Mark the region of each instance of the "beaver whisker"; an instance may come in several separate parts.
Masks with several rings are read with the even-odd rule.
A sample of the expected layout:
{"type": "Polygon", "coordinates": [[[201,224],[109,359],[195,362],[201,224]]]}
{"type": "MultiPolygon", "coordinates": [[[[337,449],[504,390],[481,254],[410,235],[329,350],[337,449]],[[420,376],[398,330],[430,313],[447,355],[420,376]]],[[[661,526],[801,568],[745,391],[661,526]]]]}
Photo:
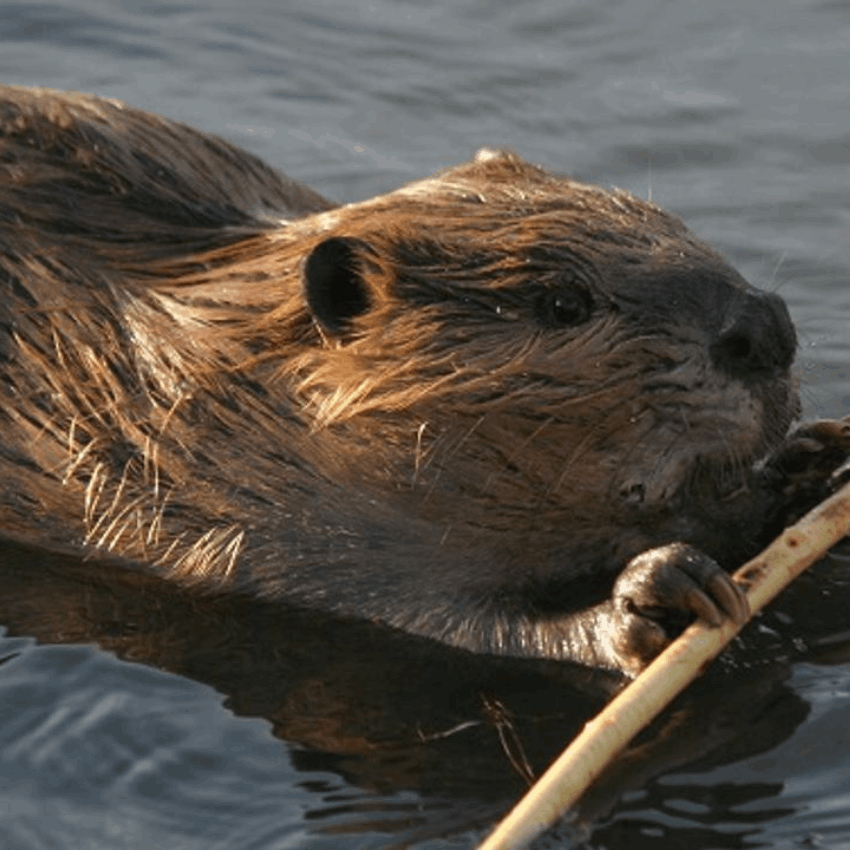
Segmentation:
{"type": "Polygon", "coordinates": [[[740,495],[741,489],[748,486],[747,477],[750,470],[755,466],[759,459],[756,453],[744,452],[742,447],[729,439],[729,435],[725,430],[718,427],[716,431],[716,437],[724,446],[724,463],[716,463],[711,466],[714,484],[720,498],[728,499],[740,495]]]}
{"type": "MultiPolygon", "coordinates": [[[[543,422],[533,431],[514,449],[508,454],[503,463],[503,469],[509,469],[513,464],[514,459],[522,453],[539,436],[554,422],[554,418],[550,417],[543,422]]],[[[485,481],[482,487],[482,492],[487,494],[494,479],[494,475],[492,473],[485,481]]]]}
{"type": "MultiPolygon", "coordinates": [[[[620,433],[624,425],[614,424],[613,414],[619,410],[627,408],[631,409],[632,403],[627,397],[612,408],[599,411],[595,420],[590,423],[586,434],[578,443],[567,458],[558,477],[554,481],[550,489],[551,494],[556,494],[561,488],[569,473],[573,470],[584,453],[591,445],[604,443],[607,439],[620,433]]],[[[633,424],[633,416],[629,416],[630,423],[633,424]]]]}
{"type": "MultiPolygon", "coordinates": [[[[424,494],[423,502],[430,499],[437,487],[443,469],[452,459],[453,455],[459,454],[464,444],[471,438],[474,433],[485,421],[487,414],[483,414],[463,433],[459,441],[450,443],[449,451],[444,453],[443,463],[438,463],[437,441],[429,448],[426,466],[436,466],[437,470],[424,494]]],[[[445,438],[447,434],[441,435],[445,438]]]]}

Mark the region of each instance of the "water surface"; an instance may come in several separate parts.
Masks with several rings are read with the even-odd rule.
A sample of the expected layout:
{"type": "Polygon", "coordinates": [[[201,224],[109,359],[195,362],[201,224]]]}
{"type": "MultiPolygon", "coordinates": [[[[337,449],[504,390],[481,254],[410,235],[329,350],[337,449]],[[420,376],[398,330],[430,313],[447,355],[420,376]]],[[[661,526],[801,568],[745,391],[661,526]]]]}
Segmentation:
{"type": "MultiPolygon", "coordinates": [[[[720,248],[750,281],[786,297],[800,332],[799,373],[807,417],[850,414],[850,246],[850,4],[836,0],[586,0],[582,2],[406,2],[402,0],[149,2],[0,2],[0,78],[8,82],[90,91],[118,98],[225,136],[342,202],[363,198],[469,157],[481,145],[508,146],[544,166],[650,197],[681,215],[695,232],[720,248]]],[[[432,716],[458,730],[438,746],[369,752],[366,720],[358,740],[350,717],[391,716],[382,698],[403,676],[377,652],[372,667],[334,658],[333,640],[315,681],[306,660],[275,692],[289,707],[276,715],[263,703],[268,691],[239,680],[237,659],[226,676],[211,657],[174,660],[168,653],[182,638],[130,640],[125,620],[110,645],[124,660],[90,644],[80,646],[71,627],[35,621],[29,632],[0,641],[0,844],[14,850],[42,848],[368,848],[404,841],[421,848],[468,847],[522,787],[492,693],[507,694],[531,750],[545,738],[556,750],[567,727],[545,725],[545,679],[491,670],[456,699],[468,708],[480,697],[491,726],[459,727],[482,713],[458,709],[455,719],[436,676],[432,690],[406,693],[392,712],[400,741],[410,730],[414,700],[433,696],[432,716]],[[356,683],[383,669],[388,687],[372,682],[374,701],[368,702],[356,683]],[[127,655],[184,672],[180,675],[129,661],[127,655]],[[39,634],[70,645],[38,644],[26,635],[39,634]]],[[[677,752],[589,825],[583,837],[591,847],[850,847],[850,669],[838,651],[829,664],[794,662],[735,685],[737,715],[753,725],[752,740],[743,744],[720,703],[705,720],[727,759],[700,754],[696,735],[682,733],[677,752]]],[[[414,653],[423,684],[433,669],[406,646],[398,654],[414,653]]]]}

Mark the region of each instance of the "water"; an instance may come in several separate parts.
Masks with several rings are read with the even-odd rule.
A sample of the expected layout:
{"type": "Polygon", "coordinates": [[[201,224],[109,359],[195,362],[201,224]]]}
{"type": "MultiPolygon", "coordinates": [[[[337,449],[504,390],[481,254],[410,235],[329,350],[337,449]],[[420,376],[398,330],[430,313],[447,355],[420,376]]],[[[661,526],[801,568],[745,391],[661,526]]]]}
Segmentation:
{"type": "MultiPolygon", "coordinates": [[[[139,2],[0,2],[0,79],[10,82],[98,92],[224,135],[329,196],[345,201],[363,198],[469,157],[481,145],[510,146],[535,162],[585,179],[622,186],[682,214],[693,230],[720,248],[749,280],[786,297],[800,332],[799,372],[807,417],[850,413],[850,245],[850,4],[841,0],[603,0],[532,2],[345,0],[140,3],[139,2]]],[[[222,650],[198,659],[186,647],[204,633],[200,619],[183,636],[163,630],[128,637],[128,600],[118,600],[119,627],[46,621],[71,591],[44,583],[22,636],[0,642],[0,774],[0,848],[367,848],[405,840],[420,848],[469,847],[522,787],[500,744],[509,725],[473,726],[426,746],[368,749],[375,728],[401,742],[421,718],[435,721],[430,732],[470,720],[482,692],[509,693],[526,748],[545,761],[538,737],[556,752],[566,729],[546,726],[546,678],[511,686],[489,672],[453,704],[424,660],[421,689],[388,708],[386,697],[405,676],[386,664],[384,644],[366,665],[338,658],[340,644],[311,644],[319,673],[307,660],[283,679],[239,680],[240,654],[235,652],[225,675],[222,650]],[[126,660],[89,645],[47,645],[96,640],[126,660]],[[131,663],[129,656],[185,675],[131,663]]],[[[699,753],[698,738],[683,731],[657,774],[650,769],[613,808],[603,806],[582,835],[592,847],[850,847],[850,733],[846,729],[850,670],[839,653],[829,665],[795,664],[755,676],[749,691],[738,685],[740,718],[752,709],[752,739],[743,747],[722,704],[707,715],[727,761],[699,753]]],[[[28,569],[24,553],[5,553],[28,569]]],[[[483,703],[491,719],[498,700],[483,703]]]]}

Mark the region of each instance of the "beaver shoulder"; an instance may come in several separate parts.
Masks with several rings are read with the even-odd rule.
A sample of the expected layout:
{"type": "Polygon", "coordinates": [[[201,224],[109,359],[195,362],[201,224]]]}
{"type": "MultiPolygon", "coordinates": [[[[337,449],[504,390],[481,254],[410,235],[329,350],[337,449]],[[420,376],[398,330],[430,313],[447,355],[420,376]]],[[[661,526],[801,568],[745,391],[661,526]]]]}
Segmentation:
{"type": "Polygon", "coordinates": [[[799,407],[789,374],[797,342],[784,302],[753,288],[674,216],[633,196],[553,175],[507,152],[482,151],[474,160],[370,200],[338,207],[220,139],[118,103],[77,94],[6,87],[0,89],[0,523],[7,538],[99,559],[139,564],[180,581],[369,617],[474,650],[571,658],[630,670],[652,652],[623,599],[671,571],[674,592],[651,590],[647,599],[677,610],[738,612],[739,600],[710,557],[726,564],[757,543],[764,523],[755,463],[782,442],[799,407]],[[630,561],[653,547],[665,547],[660,558],[630,561]]]}

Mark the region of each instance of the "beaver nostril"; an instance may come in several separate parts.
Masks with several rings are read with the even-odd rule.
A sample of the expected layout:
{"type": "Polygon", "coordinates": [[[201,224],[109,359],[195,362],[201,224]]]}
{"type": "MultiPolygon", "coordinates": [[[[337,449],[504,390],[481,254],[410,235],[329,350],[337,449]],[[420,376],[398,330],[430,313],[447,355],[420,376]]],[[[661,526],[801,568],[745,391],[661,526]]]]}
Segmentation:
{"type": "Polygon", "coordinates": [[[776,374],[787,370],[793,361],[796,348],[796,335],[787,308],[781,298],[772,294],[752,292],[739,304],[732,314],[726,328],[722,330],[711,348],[711,356],[716,367],[740,379],[757,378],[768,373],[776,374]]]}
{"type": "Polygon", "coordinates": [[[738,361],[744,361],[749,359],[752,355],[753,347],[750,340],[745,336],[739,333],[733,333],[721,339],[720,347],[723,349],[723,353],[731,360],[738,361]]]}
{"type": "Polygon", "coordinates": [[[716,366],[734,377],[740,378],[755,377],[766,372],[778,371],[781,367],[770,333],[766,327],[759,327],[750,316],[739,320],[733,328],[722,334],[712,348],[711,355],[716,366]]]}

